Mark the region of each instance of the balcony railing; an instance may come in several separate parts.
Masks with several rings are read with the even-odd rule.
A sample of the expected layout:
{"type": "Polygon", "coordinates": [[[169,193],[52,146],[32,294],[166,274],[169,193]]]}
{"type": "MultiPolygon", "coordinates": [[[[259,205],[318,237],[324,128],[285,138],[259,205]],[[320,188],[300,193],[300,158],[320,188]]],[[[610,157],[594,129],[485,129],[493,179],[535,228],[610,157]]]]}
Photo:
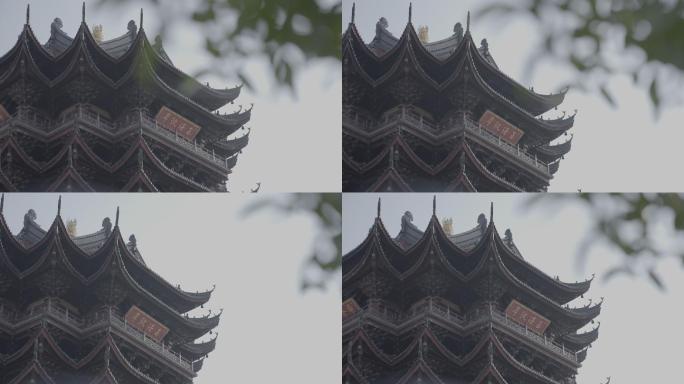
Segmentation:
{"type": "Polygon", "coordinates": [[[115,132],[130,129],[140,128],[141,124],[144,131],[168,142],[172,142],[188,151],[225,169],[230,169],[231,158],[224,159],[200,145],[195,141],[190,141],[179,135],[158,125],[152,116],[139,110],[125,115],[124,117],[114,121],[83,104],[77,104],[64,112],[56,120],[51,120],[43,116],[37,109],[30,107],[21,107],[4,123],[0,124],[0,128],[9,124],[13,121],[21,122],[28,127],[37,128],[42,132],[47,134],[73,124],[78,121],[83,122],[111,138],[115,132]]]}
{"type": "Polygon", "coordinates": [[[438,125],[425,116],[406,106],[400,106],[387,111],[378,121],[355,111],[349,111],[343,115],[344,122],[366,132],[387,128],[398,123],[404,123],[415,129],[426,132],[436,138],[449,131],[456,132],[464,129],[468,132],[502,149],[516,159],[533,168],[550,176],[551,164],[538,160],[536,155],[532,155],[518,145],[512,145],[498,136],[482,128],[479,123],[469,118],[464,115],[462,125],[452,120],[447,125],[438,125]]]}
{"type": "Polygon", "coordinates": [[[217,158],[214,151],[209,151],[204,148],[195,141],[190,141],[183,137],[178,135],[177,132],[172,132],[162,127],[148,114],[138,110],[138,112],[127,115],[125,119],[122,123],[121,129],[134,128],[141,124],[143,128],[159,137],[176,143],[187,150],[196,154],[224,168],[229,169],[228,165],[231,160],[225,159],[217,158]]]}
{"type": "Polygon", "coordinates": [[[447,321],[464,327],[479,321],[492,321],[517,334],[551,352],[573,362],[578,364],[577,353],[567,349],[563,345],[548,339],[545,335],[540,335],[530,331],[527,327],[516,322],[509,318],[504,311],[494,306],[484,306],[470,311],[463,315],[458,308],[444,299],[428,297],[415,304],[407,311],[400,311],[380,300],[372,300],[356,315],[347,319],[345,323],[361,315],[370,315],[395,325],[400,326],[408,322],[427,315],[437,316],[447,321]]]}
{"type": "Polygon", "coordinates": [[[16,325],[36,319],[48,315],[65,323],[79,330],[83,330],[96,327],[103,325],[109,325],[121,331],[142,344],[149,349],[157,353],[182,368],[191,372],[194,372],[193,362],[183,357],[181,353],[172,351],[169,346],[158,342],[148,336],[144,333],[130,326],[125,319],[110,308],[108,309],[97,311],[85,317],[74,313],[65,306],[54,300],[48,298],[30,308],[29,312],[23,313],[14,312],[6,309],[0,308],[0,321],[4,320],[12,325],[16,325]]]}

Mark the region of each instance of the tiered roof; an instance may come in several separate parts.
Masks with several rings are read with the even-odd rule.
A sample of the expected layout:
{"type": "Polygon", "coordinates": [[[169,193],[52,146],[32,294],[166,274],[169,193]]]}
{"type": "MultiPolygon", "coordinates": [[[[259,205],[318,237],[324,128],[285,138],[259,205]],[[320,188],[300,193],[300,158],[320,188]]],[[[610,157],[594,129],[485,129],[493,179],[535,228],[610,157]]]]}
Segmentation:
{"type": "Polygon", "coordinates": [[[200,83],[174,66],[164,50],[159,36],[153,44],[149,42],[142,24],[142,13],[139,27],[131,19],[126,33],[112,40],[97,42],[86,24],[85,15],[73,38],[61,30],[63,22],[57,17],[51,27],[51,38],[42,45],[33,33],[28,19],[13,48],[0,59],[0,103],[13,117],[0,125],[0,155],[10,156],[22,164],[22,179],[37,180],[17,185],[4,169],[0,179],[5,181],[4,189],[55,190],[64,189],[64,181],[68,179],[73,188],[88,190],[126,190],[136,187],[148,190],[156,190],[169,184],[178,190],[191,190],[195,191],[225,189],[225,179],[237,161],[237,156],[247,144],[249,132],[235,135],[250,120],[251,108],[228,114],[217,112],[219,108],[236,100],[242,87],[218,89],[200,83]],[[162,107],[166,107],[200,127],[199,132],[190,141],[158,125],[152,118],[162,107]],[[121,179],[120,185],[103,186],[88,176],[89,172],[121,179]],[[82,164],[73,167],[70,160],[73,146],[83,155],[82,164]],[[32,151],[34,146],[46,147],[41,158],[32,151]],[[136,157],[142,157],[144,163],[136,173],[136,157]],[[198,168],[206,176],[201,178],[186,175],[196,173],[198,168]],[[74,119],[80,126],[65,123],[74,119]]]}
{"type": "Polygon", "coordinates": [[[91,234],[76,237],[70,236],[59,212],[48,229],[44,230],[35,222],[36,214],[32,209],[25,215],[23,229],[16,235],[11,233],[3,215],[0,202],[0,312],[0,334],[10,335],[15,341],[0,349],[0,382],[22,382],[28,376],[40,377],[43,383],[64,382],[87,374],[94,384],[104,375],[113,375],[120,382],[153,382],[166,375],[173,375],[179,383],[190,383],[201,367],[203,360],[215,347],[215,337],[207,341],[195,342],[218,325],[220,314],[192,317],[186,313],[207,303],[212,292],[187,292],[171,284],[151,270],[143,261],[134,236],[124,243],[118,224],[118,213],[113,227],[109,218],[104,218],[102,229],[91,234]],[[133,304],[170,329],[163,341],[157,341],[126,324],[123,315],[133,304]],[[131,348],[161,370],[156,378],[151,377],[149,367],[140,370],[140,357],[130,362],[131,348]],[[74,345],[81,343],[79,355],[74,355],[74,345]],[[69,341],[64,341],[63,332],[67,332],[69,341]]]}
{"type": "Polygon", "coordinates": [[[572,308],[569,303],[588,292],[592,280],[568,283],[549,276],[526,261],[514,243],[509,229],[502,239],[492,219],[480,214],[477,226],[462,233],[447,234],[440,224],[434,211],[426,230],[422,231],[412,224],[412,215],[408,211],[402,219],[401,232],[394,238],[387,231],[379,214],[364,241],[343,257],[343,300],[354,301],[358,310],[349,312],[343,321],[344,371],[349,383],[412,383],[420,377],[423,383],[485,382],[489,379],[499,383],[517,382],[534,383],[562,383],[575,375],[589,347],[598,338],[598,326],[586,332],[581,330],[599,315],[602,302],[572,308]],[[540,335],[510,319],[503,309],[514,299],[550,321],[548,328],[540,335]],[[544,370],[540,370],[537,359],[546,361],[544,370]]]}
{"type": "Polygon", "coordinates": [[[556,94],[541,94],[525,87],[509,77],[498,68],[486,40],[478,47],[471,36],[469,21],[465,34],[459,22],[450,37],[431,43],[421,41],[410,19],[400,37],[395,37],[387,29],[387,20],[383,18],[377,23],[375,38],[367,45],[361,37],[352,18],[343,38],[343,74],[345,81],[344,107],[348,110],[344,124],[345,144],[344,166],[352,188],[401,191],[420,190],[424,191],[447,190],[513,191],[522,190],[544,190],[558,168],[559,160],[570,151],[571,139],[559,144],[554,142],[572,127],[575,115],[548,119],[541,115],[562,104],[567,90],[556,94]],[[478,119],[489,109],[522,131],[520,142],[511,145],[479,127],[478,119]],[[491,156],[500,156],[514,171],[502,172],[489,166],[491,156]],[[518,178],[532,180],[524,183],[516,182],[518,178]],[[393,121],[402,122],[398,129],[393,121]]]}

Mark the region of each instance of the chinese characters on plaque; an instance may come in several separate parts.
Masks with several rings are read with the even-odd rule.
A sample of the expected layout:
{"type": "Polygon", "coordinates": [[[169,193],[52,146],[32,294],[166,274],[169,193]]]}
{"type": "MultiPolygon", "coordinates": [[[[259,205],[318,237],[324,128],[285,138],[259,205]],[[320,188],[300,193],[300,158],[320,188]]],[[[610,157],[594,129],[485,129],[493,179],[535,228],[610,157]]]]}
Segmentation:
{"type": "Polygon", "coordinates": [[[160,343],[169,331],[167,327],[160,323],[136,306],[132,306],[126,314],[125,319],[128,325],[144,333],[148,337],[160,343]]]}
{"type": "Polygon", "coordinates": [[[342,318],[345,319],[349,317],[350,317],[356,313],[361,309],[357,303],[354,299],[348,299],[343,302],[342,307],[342,318]]]}
{"type": "Polygon", "coordinates": [[[546,318],[540,315],[534,311],[515,300],[513,300],[508,306],[505,312],[508,318],[513,321],[527,327],[529,331],[542,335],[551,322],[546,318]]]}
{"type": "Polygon", "coordinates": [[[517,144],[520,139],[524,134],[524,132],[493,112],[487,110],[482,116],[479,121],[480,126],[484,129],[509,143],[514,145],[517,144]]]}
{"type": "Polygon", "coordinates": [[[6,121],[11,117],[10,115],[1,103],[0,105],[0,123],[2,123],[6,121]]]}
{"type": "Polygon", "coordinates": [[[176,133],[180,136],[190,141],[193,141],[195,137],[201,129],[201,127],[182,116],[171,110],[164,105],[157,114],[155,119],[159,126],[176,133]]]}

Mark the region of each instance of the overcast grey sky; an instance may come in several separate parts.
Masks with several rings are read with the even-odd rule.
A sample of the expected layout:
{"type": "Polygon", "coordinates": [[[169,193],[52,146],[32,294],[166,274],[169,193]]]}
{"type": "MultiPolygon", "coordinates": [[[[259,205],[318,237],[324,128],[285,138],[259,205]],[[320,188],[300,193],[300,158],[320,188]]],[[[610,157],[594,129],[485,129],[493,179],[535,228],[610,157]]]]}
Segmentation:
{"type": "MultiPolygon", "coordinates": [[[[684,118],[684,107],[666,109],[658,121],[654,120],[647,94],[643,89],[634,87],[627,76],[619,76],[608,84],[617,99],[618,108],[611,108],[599,95],[587,94],[571,89],[558,111],[553,111],[547,116],[554,116],[565,110],[571,113],[577,108],[578,112],[572,132],[574,133],[573,148],[561,163],[560,169],[548,190],[559,192],[576,192],[579,187],[586,192],[637,191],[684,191],[684,178],[676,177],[667,171],[684,161],[684,154],[680,149],[684,136],[681,129],[684,118]]],[[[471,32],[478,45],[482,38],[487,38],[491,53],[502,71],[526,86],[533,86],[536,91],[542,93],[557,92],[561,86],[570,80],[572,72],[565,66],[547,61],[538,66],[530,79],[523,78],[528,58],[539,40],[533,21],[520,17],[508,17],[504,19],[472,20],[471,32]]],[[[464,26],[468,9],[475,12],[492,0],[422,0],[413,2],[413,25],[428,25],[430,42],[452,36],[454,23],[461,22],[464,26]]],[[[381,16],[389,21],[389,31],[398,36],[404,31],[408,18],[409,0],[356,1],[356,26],[365,40],[370,43],[375,33],[375,24],[381,16]]],[[[352,0],[343,0],[343,29],[346,29],[351,17],[352,0]]]]}
{"type": "MultiPolygon", "coordinates": [[[[235,103],[221,110],[229,113],[242,105],[248,108],[251,102],[255,104],[251,120],[246,126],[252,128],[249,144],[240,156],[228,183],[229,190],[235,192],[247,191],[260,181],[263,192],[332,192],[341,190],[341,135],[340,131],[341,113],[341,86],[340,65],[325,61],[313,63],[303,68],[297,81],[296,98],[287,91],[273,89],[272,74],[265,59],[256,58],[244,64],[247,73],[259,92],[255,93],[245,89],[235,103]]],[[[31,27],[41,42],[46,42],[50,35],[50,25],[55,17],[60,17],[64,25],[63,30],[72,37],[80,25],[82,0],[21,0],[17,1],[4,1],[0,18],[0,56],[4,55],[16,42],[16,38],[23,28],[26,4],[31,3],[31,27]]],[[[129,20],[134,19],[138,25],[140,7],[145,9],[144,27],[149,38],[154,39],[160,24],[159,17],[147,1],[113,2],[115,6],[97,7],[97,1],[86,1],[87,12],[86,21],[91,28],[97,24],[103,25],[104,39],[110,39],[124,34],[129,20]]],[[[176,67],[187,73],[192,74],[206,68],[210,62],[205,50],[203,37],[195,24],[177,23],[165,38],[164,47],[176,67]]],[[[195,1],[180,1],[164,0],[160,2],[165,9],[188,15],[195,1]]],[[[218,88],[240,84],[239,79],[205,75],[198,79],[218,88]]]]}
{"type": "MultiPolygon", "coordinates": [[[[629,384],[652,383],[655,377],[668,382],[681,382],[680,352],[684,331],[681,325],[684,321],[684,271],[680,260],[663,261],[657,269],[662,275],[667,286],[667,292],[661,292],[644,279],[632,279],[620,276],[606,282],[600,277],[608,268],[621,260],[621,254],[603,244],[590,251],[587,263],[580,265],[576,256],[577,248],[590,226],[588,212],[576,205],[543,204],[530,210],[525,208],[529,194],[437,194],[437,215],[439,219],[453,218],[454,233],[474,228],[479,213],[489,214],[490,202],[494,201],[494,222],[500,234],[510,227],[516,245],[525,259],[551,276],[559,276],[561,280],[572,282],[585,279],[595,272],[597,277],[585,298],[597,301],[604,295],[605,299],[599,319],[601,325],[599,337],[591,349],[578,377],[578,384],[604,384],[606,376],[612,376],[612,383],[629,384]]],[[[432,194],[343,194],[343,253],[348,252],[363,241],[376,215],[377,197],[382,196],[382,220],[393,237],[399,232],[402,214],[407,210],[412,212],[415,224],[422,230],[426,227],[432,213],[432,194]]],[[[674,241],[672,232],[660,227],[662,244],[674,241]]],[[[571,304],[586,303],[583,298],[571,304]]]]}
{"type": "MultiPolygon", "coordinates": [[[[100,230],[103,217],[110,217],[114,223],[116,207],[120,206],[120,227],[125,240],[132,232],[136,235],[138,247],[148,266],[171,283],[190,291],[210,289],[216,283],[216,288],[209,303],[197,313],[225,308],[218,329],[219,337],[216,350],[210,354],[195,384],[232,383],[330,383],[337,382],[340,376],[341,346],[339,342],[341,325],[340,290],[334,286],[323,292],[314,290],[303,293],[299,290],[301,264],[309,254],[316,228],[314,219],[305,214],[296,214],[289,217],[266,210],[245,218],[239,212],[254,200],[273,196],[205,194],[200,198],[194,194],[68,194],[62,197],[62,216],[64,220],[76,219],[78,234],[85,234],[100,230]]],[[[56,216],[58,194],[6,194],[4,216],[15,234],[21,230],[24,215],[30,207],[38,214],[37,223],[47,229],[56,216]]]]}

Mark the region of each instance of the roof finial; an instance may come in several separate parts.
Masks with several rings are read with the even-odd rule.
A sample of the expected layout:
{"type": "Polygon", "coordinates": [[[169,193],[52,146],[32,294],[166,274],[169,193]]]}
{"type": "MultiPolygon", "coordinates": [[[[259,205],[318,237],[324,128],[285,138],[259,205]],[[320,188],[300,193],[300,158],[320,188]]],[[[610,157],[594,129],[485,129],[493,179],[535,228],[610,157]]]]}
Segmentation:
{"type": "Polygon", "coordinates": [[[57,216],[60,216],[61,214],[61,194],[58,199],[58,209],[57,216]]]}
{"type": "Polygon", "coordinates": [[[85,1],[83,1],[82,6],[82,23],[85,23],[85,1]]]}
{"type": "Polygon", "coordinates": [[[466,31],[469,32],[470,26],[470,11],[468,11],[467,16],[467,26],[466,31]]]}
{"type": "Polygon", "coordinates": [[[413,22],[412,21],[412,3],[410,3],[409,6],[409,23],[413,22]]]}
{"type": "Polygon", "coordinates": [[[377,204],[377,218],[380,218],[381,212],[381,199],[379,196],[377,204]]]}
{"type": "Polygon", "coordinates": [[[27,4],[26,11],[26,25],[29,25],[30,21],[30,4],[27,4]]]}
{"type": "Polygon", "coordinates": [[[143,9],[141,6],[140,13],[140,27],[138,28],[142,29],[143,27],[143,9]]]}
{"type": "Polygon", "coordinates": [[[436,195],[433,195],[433,216],[437,215],[436,214],[436,195]]]}
{"type": "Polygon", "coordinates": [[[493,202],[490,202],[490,223],[493,223],[493,214],[494,210],[493,206],[493,202]]]}
{"type": "Polygon", "coordinates": [[[118,227],[119,219],[119,208],[117,205],[117,208],[115,220],[115,227],[118,227]]]}
{"type": "Polygon", "coordinates": [[[355,22],[355,3],[353,3],[352,8],[351,19],[351,23],[354,24],[355,22]]]}

